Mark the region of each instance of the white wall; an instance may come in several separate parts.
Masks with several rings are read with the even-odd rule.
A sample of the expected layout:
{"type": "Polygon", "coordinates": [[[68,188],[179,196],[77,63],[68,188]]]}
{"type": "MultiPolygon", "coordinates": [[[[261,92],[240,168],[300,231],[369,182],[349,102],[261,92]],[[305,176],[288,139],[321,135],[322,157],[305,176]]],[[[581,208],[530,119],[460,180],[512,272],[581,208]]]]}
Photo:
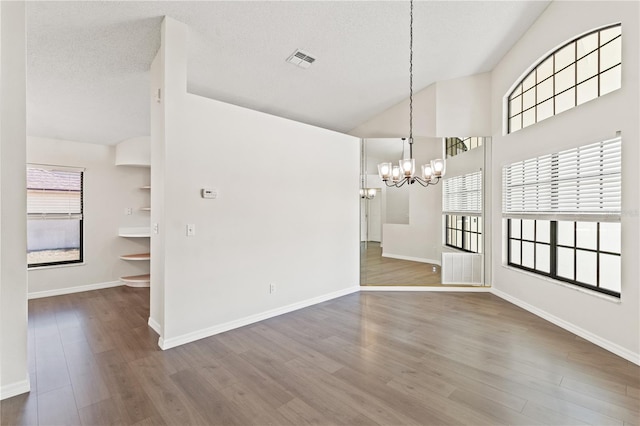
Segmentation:
{"type": "Polygon", "coordinates": [[[640,362],[640,311],[639,250],[640,232],[638,214],[640,208],[638,163],[640,158],[638,118],[640,114],[639,103],[639,4],[635,2],[608,2],[552,2],[540,18],[504,58],[492,73],[493,195],[493,286],[497,293],[561,324],[567,328],[635,362],[640,362]],[[617,301],[572,288],[503,266],[504,237],[502,232],[501,203],[501,170],[503,166],[516,161],[612,138],[619,129],[623,136],[622,195],[623,210],[622,221],[622,298],[617,301]],[[509,135],[503,136],[503,99],[512,86],[533,63],[566,41],[591,29],[616,22],[622,22],[623,40],[623,53],[622,88],[614,92],[509,135]]]}
{"type": "MultiPolygon", "coordinates": [[[[165,159],[164,126],[165,103],[156,101],[155,97],[159,87],[164,97],[165,92],[164,81],[164,70],[165,66],[164,57],[165,42],[161,46],[152,63],[150,73],[150,137],[151,172],[151,221],[152,235],[150,243],[151,254],[150,269],[151,280],[150,285],[150,309],[149,324],[159,335],[163,336],[164,318],[164,265],[165,249],[163,232],[156,232],[153,228],[158,227],[160,223],[164,223],[164,187],[165,177],[164,167],[165,159]]],[[[164,40],[165,23],[162,24],[162,37],[164,40]]]]}
{"type": "Polygon", "coordinates": [[[115,166],[115,146],[110,146],[33,137],[29,137],[27,144],[27,162],[31,163],[81,167],[85,168],[84,177],[83,264],[32,269],[28,273],[29,297],[39,297],[86,289],[88,285],[94,287],[120,285],[119,276],[148,273],[149,263],[144,261],[132,262],[119,259],[119,255],[144,252],[149,250],[149,240],[117,237],[118,227],[149,226],[149,212],[140,211],[141,207],[150,205],[149,190],[139,189],[145,185],[149,185],[149,168],[124,166],[115,166]],[[125,207],[132,207],[133,215],[125,215],[125,207]]]}
{"type": "MultiPolygon", "coordinates": [[[[371,118],[371,119],[350,131],[349,134],[363,138],[389,138],[408,137],[409,131],[409,98],[393,106],[387,110],[371,118]]],[[[413,99],[414,124],[413,137],[427,137],[436,135],[436,86],[433,84],[414,94],[413,99]]]]}
{"type": "Polygon", "coordinates": [[[445,81],[436,82],[436,135],[444,137],[486,136],[490,134],[491,128],[491,110],[490,106],[491,94],[491,72],[474,75],[445,81]]]}
{"type": "Polygon", "coordinates": [[[25,57],[25,4],[21,2],[0,2],[0,233],[0,400],[22,393],[28,392],[30,388],[27,363],[27,286],[26,263],[26,170],[25,166],[26,140],[26,80],[25,57]]]}
{"type": "MultiPolygon", "coordinates": [[[[165,19],[164,28],[165,89],[164,158],[164,221],[158,224],[164,239],[164,321],[161,345],[166,348],[324,299],[356,291],[359,285],[359,216],[359,142],[356,138],[186,93],[186,27],[170,19],[165,19]],[[218,189],[218,198],[214,200],[200,198],[200,188],[218,189]],[[187,237],[185,232],[186,224],[195,224],[196,236],[187,237]],[[276,292],[270,295],[268,286],[276,284],[276,292]]],[[[153,152],[159,147],[152,147],[152,162],[157,158],[153,152]]]]}

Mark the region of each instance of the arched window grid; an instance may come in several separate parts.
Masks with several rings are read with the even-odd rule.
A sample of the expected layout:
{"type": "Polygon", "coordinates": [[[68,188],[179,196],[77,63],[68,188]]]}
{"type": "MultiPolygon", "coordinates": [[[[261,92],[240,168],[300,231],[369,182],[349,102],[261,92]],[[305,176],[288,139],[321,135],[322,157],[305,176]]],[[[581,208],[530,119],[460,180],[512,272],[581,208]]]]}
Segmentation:
{"type": "Polygon", "coordinates": [[[621,84],[621,24],[614,24],[593,31],[568,42],[538,62],[538,65],[525,76],[508,97],[507,112],[509,134],[620,88],[621,84]]]}

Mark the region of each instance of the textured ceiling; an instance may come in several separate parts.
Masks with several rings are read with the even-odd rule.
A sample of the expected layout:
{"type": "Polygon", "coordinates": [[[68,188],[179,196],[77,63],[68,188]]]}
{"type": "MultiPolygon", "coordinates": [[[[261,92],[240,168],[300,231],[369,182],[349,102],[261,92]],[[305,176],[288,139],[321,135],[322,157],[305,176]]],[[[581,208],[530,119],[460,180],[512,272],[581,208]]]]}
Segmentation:
{"type": "MultiPolygon", "coordinates": [[[[405,1],[279,1],[247,2],[241,1],[155,2],[55,2],[27,2],[28,130],[30,135],[95,143],[114,144],[126,138],[149,134],[149,66],[160,44],[160,24],[165,14],[189,26],[188,90],[193,93],[331,129],[346,132],[408,96],[408,23],[409,3],[405,1]],[[298,47],[318,57],[312,67],[305,70],[284,61],[298,47]]],[[[430,1],[415,3],[414,34],[414,87],[416,91],[434,82],[489,71],[547,7],[548,1],[430,1]]]]}

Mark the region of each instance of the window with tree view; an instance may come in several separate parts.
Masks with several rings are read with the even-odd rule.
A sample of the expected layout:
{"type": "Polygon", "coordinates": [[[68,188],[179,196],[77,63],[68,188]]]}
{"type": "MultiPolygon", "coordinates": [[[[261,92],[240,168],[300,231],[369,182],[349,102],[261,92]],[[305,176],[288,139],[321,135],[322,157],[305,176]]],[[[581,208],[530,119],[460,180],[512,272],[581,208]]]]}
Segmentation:
{"type": "Polygon", "coordinates": [[[27,262],[29,267],[70,264],[83,262],[83,170],[63,167],[32,165],[28,165],[27,170],[27,262]]]}

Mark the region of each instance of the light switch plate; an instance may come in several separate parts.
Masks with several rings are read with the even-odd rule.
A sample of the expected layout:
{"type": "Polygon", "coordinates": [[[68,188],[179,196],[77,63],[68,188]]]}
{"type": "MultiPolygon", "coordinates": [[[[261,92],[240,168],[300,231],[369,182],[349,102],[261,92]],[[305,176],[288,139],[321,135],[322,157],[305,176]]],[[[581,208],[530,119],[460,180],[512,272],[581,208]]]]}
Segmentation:
{"type": "Polygon", "coordinates": [[[187,224],[186,229],[186,235],[189,236],[195,236],[195,224],[187,224]]]}

